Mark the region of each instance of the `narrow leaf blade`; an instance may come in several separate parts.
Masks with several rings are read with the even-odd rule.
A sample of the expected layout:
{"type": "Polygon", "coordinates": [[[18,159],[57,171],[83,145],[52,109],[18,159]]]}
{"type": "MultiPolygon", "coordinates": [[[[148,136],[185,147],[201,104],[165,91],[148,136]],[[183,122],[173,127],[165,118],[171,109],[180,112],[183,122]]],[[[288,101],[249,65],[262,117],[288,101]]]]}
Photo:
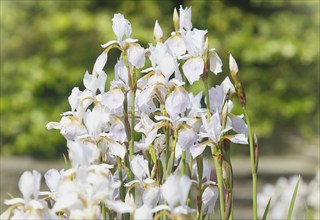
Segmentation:
{"type": "Polygon", "coordinates": [[[271,202],[271,196],[268,202],[265,210],[263,215],[262,220],[266,220],[269,210],[269,209],[271,202]]]}
{"type": "Polygon", "coordinates": [[[290,204],[287,217],[287,220],[291,220],[293,211],[296,198],[298,189],[299,188],[300,176],[299,177],[296,184],[293,194],[290,204]]]}
{"type": "Polygon", "coordinates": [[[309,220],[313,220],[314,219],[312,213],[308,207],[306,203],[305,207],[306,209],[306,218],[309,220]]]}

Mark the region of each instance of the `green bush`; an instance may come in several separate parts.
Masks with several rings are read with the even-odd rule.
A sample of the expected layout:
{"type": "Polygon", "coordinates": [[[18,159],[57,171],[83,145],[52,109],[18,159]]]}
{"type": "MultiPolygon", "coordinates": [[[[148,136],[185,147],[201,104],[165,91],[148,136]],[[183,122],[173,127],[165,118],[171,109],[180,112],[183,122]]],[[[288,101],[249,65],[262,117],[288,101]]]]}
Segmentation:
{"type": "MultiPolygon", "coordinates": [[[[152,39],[147,38],[148,34],[152,33],[155,19],[161,17],[160,24],[172,24],[171,18],[174,5],[171,1],[72,1],[45,1],[2,1],[1,7],[1,155],[26,154],[40,157],[53,158],[61,154],[65,148],[65,140],[55,131],[47,131],[45,125],[50,121],[58,121],[61,110],[70,110],[66,99],[75,85],[83,89],[81,80],[86,70],[90,71],[97,56],[101,51],[99,45],[115,38],[112,32],[110,20],[115,12],[122,12],[131,22],[134,30],[132,36],[140,39],[145,47],[152,39]]],[[[241,78],[246,88],[252,121],[259,138],[285,144],[289,136],[297,134],[303,137],[312,137],[318,133],[319,73],[319,2],[315,1],[272,1],[247,1],[238,2],[202,1],[180,1],[185,5],[192,6],[194,26],[210,28],[210,47],[215,47],[224,62],[224,71],[228,71],[227,54],[222,51],[232,51],[239,64],[241,78]]],[[[193,88],[194,93],[201,90],[201,85],[193,88]]],[[[169,29],[164,29],[165,35],[169,35],[169,29]]],[[[117,61],[111,56],[108,62],[117,61]]],[[[212,76],[213,81],[222,79],[212,76]]],[[[275,145],[270,151],[278,150],[275,145]]],[[[107,73],[114,70],[106,69],[107,73]]],[[[108,83],[113,79],[109,76],[108,83]]]]}

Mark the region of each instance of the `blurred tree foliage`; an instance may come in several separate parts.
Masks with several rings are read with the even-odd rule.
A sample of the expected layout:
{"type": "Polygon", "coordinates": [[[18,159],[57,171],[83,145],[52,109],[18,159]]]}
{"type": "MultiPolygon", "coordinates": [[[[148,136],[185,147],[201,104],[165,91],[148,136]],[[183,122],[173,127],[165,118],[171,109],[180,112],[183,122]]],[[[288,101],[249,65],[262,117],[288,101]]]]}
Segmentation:
{"type": "MultiPolygon", "coordinates": [[[[111,20],[114,13],[123,13],[131,22],[133,29],[132,37],[140,39],[142,46],[148,47],[148,42],[153,42],[153,27],[157,18],[167,37],[173,29],[172,20],[173,8],[181,4],[192,7],[193,14],[192,18],[194,26],[200,29],[208,29],[210,46],[216,48],[224,62],[224,72],[228,74],[228,51],[232,52],[239,63],[241,78],[246,87],[249,107],[258,136],[283,144],[290,134],[311,137],[319,133],[318,121],[319,87],[319,1],[287,1],[283,0],[271,1],[256,0],[230,1],[110,1],[95,0],[97,1],[1,1],[1,154],[28,154],[39,157],[54,158],[65,150],[65,139],[56,131],[47,131],[45,125],[50,121],[60,121],[60,112],[69,110],[67,99],[73,87],[78,86],[83,90],[82,79],[86,70],[91,70],[96,58],[102,51],[99,45],[115,38],[113,33],[111,20]]],[[[108,82],[112,80],[112,65],[116,60],[117,52],[112,52],[105,72],[109,73],[108,82]]],[[[224,76],[215,77],[211,75],[212,83],[221,81],[224,76]]],[[[192,88],[193,92],[201,91],[201,85],[192,88]]],[[[274,153],[280,144],[269,149],[274,153]]]]}

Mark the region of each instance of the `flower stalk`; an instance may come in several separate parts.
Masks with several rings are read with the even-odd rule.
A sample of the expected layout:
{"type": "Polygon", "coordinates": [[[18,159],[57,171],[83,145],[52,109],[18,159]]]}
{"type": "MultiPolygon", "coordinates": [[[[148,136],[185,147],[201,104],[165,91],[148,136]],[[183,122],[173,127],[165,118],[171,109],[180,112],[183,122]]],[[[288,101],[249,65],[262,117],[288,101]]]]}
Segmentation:
{"type": "Polygon", "coordinates": [[[249,118],[247,111],[245,106],[243,106],[243,110],[245,119],[248,127],[248,133],[250,153],[251,168],[252,176],[252,185],[253,203],[253,219],[255,220],[258,218],[257,215],[257,163],[258,157],[255,157],[255,148],[254,144],[253,135],[249,118]]]}

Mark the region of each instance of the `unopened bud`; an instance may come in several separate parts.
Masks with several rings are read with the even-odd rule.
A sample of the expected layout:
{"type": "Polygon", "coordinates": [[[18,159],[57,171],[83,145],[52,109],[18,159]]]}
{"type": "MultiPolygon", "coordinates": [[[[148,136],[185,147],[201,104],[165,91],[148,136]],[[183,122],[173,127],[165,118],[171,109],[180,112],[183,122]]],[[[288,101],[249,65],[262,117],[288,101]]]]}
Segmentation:
{"type": "Polygon", "coordinates": [[[225,188],[228,191],[226,192],[231,192],[233,187],[233,179],[232,168],[228,161],[223,160],[222,163],[222,171],[223,181],[225,188]]]}
{"type": "Polygon", "coordinates": [[[226,94],[222,110],[222,129],[225,129],[227,121],[228,111],[228,103],[230,99],[230,90],[228,90],[227,94],[226,94]]]}
{"type": "Polygon", "coordinates": [[[179,30],[179,16],[177,11],[175,7],[173,14],[173,20],[174,28],[176,32],[179,30]]]}
{"type": "Polygon", "coordinates": [[[229,53],[229,67],[231,74],[237,74],[238,72],[238,66],[236,62],[231,53],[229,53]]]}
{"type": "Polygon", "coordinates": [[[232,199],[232,195],[230,192],[226,194],[225,202],[225,206],[224,215],[225,219],[229,219],[231,213],[232,199]]]}
{"type": "Polygon", "coordinates": [[[157,20],[156,19],[154,30],[154,37],[157,43],[158,42],[162,42],[163,36],[163,32],[157,20]]]}
{"type": "Polygon", "coordinates": [[[246,98],[245,91],[241,83],[240,78],[238,72],[238,66],[236,62],[231,53],[229,53],[229,67],[231,75],[232,78],[235,84],[235,87],[237,91],[237,95],[239,99],[241,105],[244,106],[246,105],[246,98]]]}

